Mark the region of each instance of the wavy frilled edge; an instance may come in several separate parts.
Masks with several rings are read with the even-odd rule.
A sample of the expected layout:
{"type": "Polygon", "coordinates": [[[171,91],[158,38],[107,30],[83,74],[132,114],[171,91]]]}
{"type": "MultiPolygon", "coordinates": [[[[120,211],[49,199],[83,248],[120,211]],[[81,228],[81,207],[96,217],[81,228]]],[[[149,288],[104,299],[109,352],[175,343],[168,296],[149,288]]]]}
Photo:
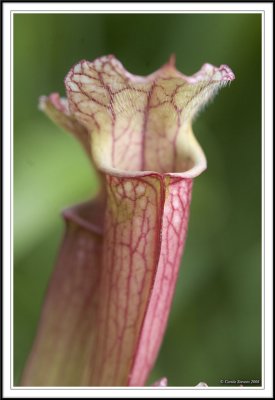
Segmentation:
{"type": "Polygon", "coordinates": [[[119,177],[126,177],[147,176],[153,174],[186,178],[193,178],[199,175],[207,166],[205,155],[193,134],[191,124],[195,116],[218,91],[222,87],[236,78],[230,68],[226,65],[216,67],[205,63],[198,72],[191,76],[184,75],[175,68],[175,57],[171,57],[168,63],[155,72],[147,76],[143,77],[131,74],[123,66],[113,55],[98,58],[93,62],[81,61],[71,68],[65,79],[68,100],[60,98],[57,94],[41,98],[40,106],[54,121],[78,136],[84,147],[94,160],[97,169],[104,173],[119,177]],[[151,154],[156,150],[161,153],[160,157],[166,156],[170,161],[162,165],[157,159],[150,163],[151,154]],[[131,138],[132,133],[138,132],[143,138],[135,138],[141,143],[132,145],[131,138]],[[187,146],[187,154],[192,160],[192,167],[187,169],[184,160],[187,146]],[[119,159],[120,153],[128,148],[125,160],[119,159]],[[150,145],[159,141],[163,145],[163,149],[150,145]],[[163,121],[166,126],[166,130],[163,134],[160,125],[163,121]],[[177,163],[171,162],[174,158],[178,158],[177,163]],[[147,156],[147,160],[141,160],[147,156]]]}

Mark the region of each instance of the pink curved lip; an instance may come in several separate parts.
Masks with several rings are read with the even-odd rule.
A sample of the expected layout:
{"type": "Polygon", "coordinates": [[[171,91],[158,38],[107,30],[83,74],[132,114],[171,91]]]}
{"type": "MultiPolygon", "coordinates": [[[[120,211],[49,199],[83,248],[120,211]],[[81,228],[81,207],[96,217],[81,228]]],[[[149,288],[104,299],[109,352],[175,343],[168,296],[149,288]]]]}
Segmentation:
{"type": "Polygon", "coordinates": [[[165,176],[169,177],[182,178],[189,178],[191,179],[196,177],[201,174],[205,169],[206,171],[207,165],[205,156],[202,160],[189,170],[182,172],[167,172],[163,173],[155,171],[135,171],[121,170],[116,168],[106,167],[99,167],[100,171],[107,174],[117,177],[138,178],[148,176],[165,177],[165,176]]]}
{"type": "Polygon", "coordinates": [[[219,67],[219,71],[223,74],[223,79],[226,80],[230,80],[230,81],[235,79],[235,75],[228,65],[224,64],[219,67]]]}
{"type": "Polygon", "coordinates": [[[48,101],[50,101],[53,106],[60,112],[68,116],[70,115],[70,113],[68,107],[68,103],[66,98],[60,97],[60,94],[56,92],[52,92],[49,96],[40,96],[39,99],[38,107],[40,111],[45,111],[46,103],[48,101]]]}
{"type": "Polygon", "coordinates": [[[204,80],[208,78],[212,81],[226,82],[231,81],[235,79],[235,76],[233,72],[230,68],[230,67],[224,64],[220,65],[220,67],[216,67],[208,63],[204,63],[206,64],[203,64],[200,70],[196,73],[191,76],[186,76],[182,74],[181,73],[182,77],[190,83],[196,83],[200,81],[204,80]]]}
{"type": "MultiPolygon", "coordinates": [[[[101,62],[110,62],[114,63],[129,80],[136,83],[146,83],[150,82],[163,73],[164,70],[170,72],[191,84],[196,83],[205,79],[219,82],[226,82],[231,81],[235,79],[235,75],[228,65],[223,64],[218,67],[208,63],[203,64],[199,71],[194,74],[189,76],[182,73],[176,69],[176,58],[174,54],[171,55],[167,63],[166,63],[156,71],[148,75],[142,76],[136,75],[129,72],[123,65],[115,56],[116,55],[111,54],[106,56],[101,57],[101,62]],[[212,77],[208,75],[212,75],[212,77]]],[[[75,67],[80,64],[90,63],[91,62],[84,59],[77,63],[74,64],[64,79],[64,83],[67,90],[70,91],[70,88],[67,83],[68,81],[75,72],[75,67]]]]}

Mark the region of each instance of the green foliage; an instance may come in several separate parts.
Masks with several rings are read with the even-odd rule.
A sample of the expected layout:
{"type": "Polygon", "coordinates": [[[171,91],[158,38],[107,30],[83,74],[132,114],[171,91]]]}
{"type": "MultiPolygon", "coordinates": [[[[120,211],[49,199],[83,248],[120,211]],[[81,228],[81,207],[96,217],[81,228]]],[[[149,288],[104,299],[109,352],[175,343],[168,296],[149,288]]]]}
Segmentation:
{"type": "Polygon", "coordinates": [[[19,383],[20,375],[34,336],[40,308],[64,229],[59,213],[65,207],[91,197],[97,188],[96,179],[82,150],[72,137],[56,128],[37,108],[38,97],[56,91],[65,94],[63,80],[70,67],[81,59],[92,60],[96,57],[111,53],[115,54],[129,71],[136,74],[149,74],[166,62],[171,53],[176,53],[178,69],[187,74],[195,73],[205,61],[215,65],[228,64],[237,77],[229,88],[223,90],[215,101],[195,122],[194,131],[206,154],[208,161],[208,170],[195,180],[188,236],[174,302],[164,342],[150,381],[167,375],[170,386],[193,386],[202,380],[213,386],[220,386],[220,379],[261,379],[261,22],[260,15],[246,14],[201,14],[133,15],[51,14],[16,14],[14,22],[14,213],[15,255],[14,278],[14,368],[15,384],[19,383]]]}

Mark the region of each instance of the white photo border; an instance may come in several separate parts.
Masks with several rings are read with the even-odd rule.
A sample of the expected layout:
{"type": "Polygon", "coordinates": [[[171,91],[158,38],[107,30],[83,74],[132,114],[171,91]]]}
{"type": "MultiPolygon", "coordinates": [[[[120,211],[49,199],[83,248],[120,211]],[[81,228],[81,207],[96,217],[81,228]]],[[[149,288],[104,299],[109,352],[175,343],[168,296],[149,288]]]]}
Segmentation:
{"type": "Polygon", "coordinates": [[[146,397],[153,398],[195,398],[250,397],[273,397],[273,340],[272,300],[273,278],[273,180],[273,74],[273,6],[272,2],[230,3],[95,3],[88,2],[74,3],[30,3],[2,2],[3,52],[3,169],[3,225],[3,358],[3,398],[24,398],[128,398],[146,397]],[[228,387],[224,388],[216,387],[169,387],[163,388],[151,387],[137,388],[115,387],[110,388],[72,387],[68,388],[58,387],[34,388],[13,386],[13,14],[18,13],[50,13],[187,13],[257,13],[262,15],[262,387],[228,387]]]}

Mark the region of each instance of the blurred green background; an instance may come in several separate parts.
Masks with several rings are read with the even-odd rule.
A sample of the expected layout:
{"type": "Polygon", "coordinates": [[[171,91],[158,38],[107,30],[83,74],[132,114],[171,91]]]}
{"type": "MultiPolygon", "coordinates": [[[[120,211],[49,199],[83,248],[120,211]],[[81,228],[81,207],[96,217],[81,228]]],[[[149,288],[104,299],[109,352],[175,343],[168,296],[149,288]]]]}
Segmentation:
{"type": "Polygon", "coordinates": [[[168,328],[157,362],[148,382],[167,375],[170,386],[193,386],[202,380],[213,386],[220,386],[220,379],[237,379],[248,380],[261,378],[261,16],[256,14],[70,14],[16,14],[14,20],[14,288],[14,383],[19,384],[20,375],[32,343],[42,301],[62,236],[63,228],[60,211],[67,206],[90,198],[96,191],[97,183],[83,152],[73,138],[53,125],[37,108],[38,97],[56,91],[65,95],[63,80],[70,67],[81,59],[92,60],[99,56],[112,53],[134,74],[147,75],[165,63],[171,53],[176,53],[178,69],[188,75],[194,74],[206,61],[215,65],[228,64],[233,70],[237,78],[230,86],[222,90],[215,100],[194,122],[194,131],[206,154],[208,161],[208,170],[195,180],[188,236],[168,328]]]}

